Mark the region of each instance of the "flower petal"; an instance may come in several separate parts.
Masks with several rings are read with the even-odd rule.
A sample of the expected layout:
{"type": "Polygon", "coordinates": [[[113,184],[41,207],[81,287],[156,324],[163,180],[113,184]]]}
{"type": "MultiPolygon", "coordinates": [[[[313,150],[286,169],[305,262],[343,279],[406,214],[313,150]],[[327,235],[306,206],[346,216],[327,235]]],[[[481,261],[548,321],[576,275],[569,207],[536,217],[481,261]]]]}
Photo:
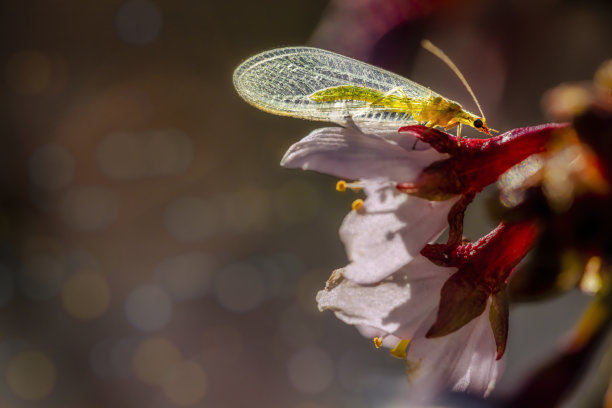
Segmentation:
{"type": "Polygon", "coordinates": [[[395,131],[380,131],[375,134],[364,133],[356,128],[329,127],[315,130],[299,142],[291,146],[281,161],[282,166],[290,168],[300,168],[304,170],[312,170],[351,180],[364,179],[380,179],[403,182],[415,180],[423,169],[435,161],[447,158],[447,155],[441,154],[430,148],[422,150],[427,145],[423,142],[418,142],[418,149],[415,147],[418,139],[410,132],[406,133],[399,133],[395,131]]]}
{"type": "Polygon", "coordinates": [[[445,281],[457,269],[437,266],[419,254],[416,259],[393,274],[386,279],[373,285],[361,285],[345,278],[342,270],[335,271],[325,288],[317,294],[317,301],[320,310],[333,310],[337,317],[348,324],[359,326],[368,326],[371,330],[366,333],[376,333],[375,336],[392,334],[402,339],[410,339],[415,335],[416,329],[420,327],[424,318],[428,317],[432,310],[436,310],[440,296],[440,289],[445,281]]]}
{"type": "Polygon", "coordinates": [[[410,346],[407,359],[410,370],[409,374],[415,399],[428,399],[444,390],[473,393],[485,397],[492,389],[499,374],[503,367],[503,363],[496,361],[496,345],[489,321],[489,304],[483,314],[458,330],[446,336],[428,339],[420,335],[421,329],[426,331],[436,317],[434,312],[424,324],[410,346]]]}
{"type": "Polygon", "coordinates": [[[437,238],[448,225],[447,218],[449,212],[459,197],[439,202],[429,201],[399,192],[394,186],[387,183],[372,182],[366,184],[364,188],[368,197],[360,210],[349,213],[340,228],[340,235],[351,263],[345,268],[344,275],[355,282],[366,284],[380,281],[393,273],[416,257],[426,244],[437,238]]]}

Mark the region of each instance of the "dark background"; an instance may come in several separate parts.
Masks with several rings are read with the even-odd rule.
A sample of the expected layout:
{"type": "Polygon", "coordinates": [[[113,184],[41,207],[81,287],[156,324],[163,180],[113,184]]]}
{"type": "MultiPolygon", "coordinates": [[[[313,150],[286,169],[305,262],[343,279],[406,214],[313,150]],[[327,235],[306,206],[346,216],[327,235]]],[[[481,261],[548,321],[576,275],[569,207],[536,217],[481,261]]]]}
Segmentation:
{"type": "MultiPolygon", "coordinates": [[[[308,44],[338,51],[402,74],[476,111],[466,91],[448,68],[418,46],[427,37],[446,52],[462,70],[480,100],[490,126],[501,131],[546,122],[540,103],[543,93],[562,82],[589,80],[599,65],[612,54],[612,10],[609,1],[402,1],[398,0],[276,1],[53,1],[1,2],[2,120],[0,154],[0,251],[0,407],[173,407],[177,406],[325,408],[330,407],[399,407],[406,392],[403,365],[328,313],[317,312],[314,297],[332,271],[347,262],[336,232],[355,195],[336,193],[332,177],[282,169],[278,164],[285,150],[319,124],[272,116],[253,109],[236,95],[231,82],[232,69],[252,54],[275,47],[308,44]]],[[[500,380],[498,393],[510,392],[538,362],[553,354],[586,298],[575,292],[557,301],[517,307],[512,312],[507,375],[500,380]]],[[[489,231],[493,224],[481,199],[469,208],[465,232],[473,240],[489,231]]],[[[599,404],[607,373],[593,378],[572,405],[599,404]]]]}

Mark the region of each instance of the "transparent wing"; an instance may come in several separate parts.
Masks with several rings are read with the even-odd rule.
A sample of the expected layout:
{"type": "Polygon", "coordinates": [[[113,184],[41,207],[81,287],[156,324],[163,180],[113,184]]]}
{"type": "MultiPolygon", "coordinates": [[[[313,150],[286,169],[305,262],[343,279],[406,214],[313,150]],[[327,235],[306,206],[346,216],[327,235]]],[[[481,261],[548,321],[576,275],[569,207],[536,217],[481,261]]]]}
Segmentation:
{"type": "Polygon", "coordinates": [[[425,98],[439,95],[427,88],[393,73],[344,56],[320,49],[304,47],[274,49],[253,56],[238,67],[234,73],[234,84],[239,94],[247,101],[259,109],[276,114],[314,120],[337,122],[344,125],[351,121],[361,127],[374,128],[383,128],[396,127],[415,122],[411,112],[391,112],[382,107],[376,107],[365,101],[349,100],[326,102],[315,102],[310,99],[310,95],[324,89],[344,85],[351,85],[375,89],[386,93],[400,87],[407,96],[414,98],[425,98]]]}

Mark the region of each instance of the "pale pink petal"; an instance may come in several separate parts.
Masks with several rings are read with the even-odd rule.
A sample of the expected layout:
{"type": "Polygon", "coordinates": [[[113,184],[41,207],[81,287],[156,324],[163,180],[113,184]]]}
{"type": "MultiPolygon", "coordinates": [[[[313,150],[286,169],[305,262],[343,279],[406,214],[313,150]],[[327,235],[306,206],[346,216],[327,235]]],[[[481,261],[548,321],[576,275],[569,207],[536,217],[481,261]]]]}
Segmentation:
{"type": "Polygon", "coordinates": [[[396,131],[381,131],[374,134],[364,133],[356,128],[329,127],[315,130],[299,142],[291,146],[281,161],[282,166],[290,168],[300,168],[304,170],[311,170],[351,180],[368,179],[379,179],[400,182],[408,182],[416,180],[423,169],[435,161],[448,157],[430,148],[423,149],[429,146],[421,141],[414,146],[417,140],[412,132],[400,133],[396,131]]]}
{"type": "Polygon", "coordinates": [[[377,282],[385,278],[414,259],[427,244],[438,237],[448,225],[447,218],[449,211],[458,198],[438,202],[430,201],[399,192],[393,185],[382,183],[368,183],[365,187],[367,197],[362,208],[347,215],[340,229],[340,235],[351,263],[345,268],[344,276],[356,282],[366,284],[377,282]]]}
{"type": "Polygon", "coordinates": [[[317,294],[317,300],[320,310],[333,310],[337,317],[348,324],[359,326],[365,326],[375,330],[375,336],[392,334],[401,338],[409,339],[413,337],[417,328],[421,325],[424,318],[428,317],[432,310],[436,310],[440,297],[440,289],[445,281],[457,269],[437,266],[419,254],[414,261],[406,265],[384,280],[372,285],[360,285],[348,279],[342,275],[342,269],[335,271],[325,288],[317,294]]]}
{"type": "MultiPolygon", "coordinates": [[[[484,313],[455,332],[442,337],[429,339],[418,334],[414,341],[410,344],[407,360],[411,369],[409,376],[412,386],[413,393],[416,399],[428,399],[444,390],[464,392],[485,396],[492,390],[504,364],[496,360],[496,346],[489,320],[489,304],[484,313]]],[[[424,334],[435,320],[435,312],[430,315],[418,332],[424,334]]]]}

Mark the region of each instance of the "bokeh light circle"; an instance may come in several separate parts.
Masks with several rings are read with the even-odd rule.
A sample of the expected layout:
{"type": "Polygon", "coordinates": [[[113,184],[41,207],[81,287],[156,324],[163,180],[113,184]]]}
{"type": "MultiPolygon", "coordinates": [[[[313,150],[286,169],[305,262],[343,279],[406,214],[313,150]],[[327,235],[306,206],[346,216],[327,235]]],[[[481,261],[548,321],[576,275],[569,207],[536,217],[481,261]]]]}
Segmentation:
{"type": "Polygon", "coordinates": [[[38,351],[27,350],[18,353],[9,362],[6,371],[6,376],[11,389],[21,398],[29,400],[39,400],[46,397],[51,392],[55,385],[56,379],[56,370],[54,365],[46,355],[38,351]]]}
{"type": "Polygon", "coordinates": [[[177,405],[184,406],[195,404],[205,396],[208,386],[208,377],[200,365],[193,361],[186,360],[175,366],[173,370],[169,373],[162,384],[162,388],[165,396],[173,403],[177,405]]]}
{"type": "Polygon", "coordinates": [[[166,325],[171,319],[173,307],[171,299],[165,291],[157,285],[153,284],[144,284],[132,290],[126,299],[125,304],[125,311],[128,321],[135,327],[144,331],[154,331],[159,329],[166,325]]]}
{"type": "Polygon", "coordinates": [[[110,305],[111,295],[110,287],[105,277],[98,273],[91,271],[83,271],[72,274],[68,277],[65,282],[61,292],[61,298],[64,309],[72,316],[78,319],[85,320],[89,320],[97,318],[104,314],[110,305]]]}

